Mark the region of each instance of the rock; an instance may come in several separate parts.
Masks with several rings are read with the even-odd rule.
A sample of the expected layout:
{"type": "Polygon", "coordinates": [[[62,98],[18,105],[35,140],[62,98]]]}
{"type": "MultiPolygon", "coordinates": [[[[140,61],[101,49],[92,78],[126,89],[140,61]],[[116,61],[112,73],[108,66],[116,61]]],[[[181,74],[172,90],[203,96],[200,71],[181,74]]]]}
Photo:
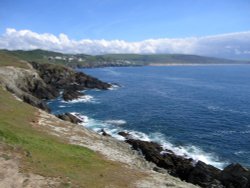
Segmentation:
{"type": "MultiPolygon", "coordinates": [[[[220,181],[219,177],[221,170],[218,169],[212,166],[199,161],[195,164],[194,160],[190,158],[189,159],[175,154],[170,150],[165,150],[157,143],[138,140],[132,139],[127,139],[126,142],[133,146],[132,148],[140,152],[145,158],[148,161],[155,163],[157,166],[154,170],[160,172],[159,167],[167,170],[169,174],[174,175],[172,176],[178,177],[182,180],[207,188],[222,188],[224,187],[220,181]]],[[[128,136],[126,132],[121,132],[120,135],[128,136]]]]}
{"type": "Polygon", "coordinates": [[[111,137],[111,135],[107,133],[103,128],[101,131],[101,132],[103,136],[106,136],[111,137]]]}
{"type": "Polygon", "coordinates": [[[159,173],[166,174],[168,174],[168,171],[162,168],[160,168],[156,166],[156,167],[153,168],[153,170],[159,173]]]}
{"type": "Polygon", "coordinates": [[[85,74],[81,72],[76,72],[72,69],[61,65],[49,64],[41,64],[34,62],[30,62],[30,63],[33,67],[33,68],[37,70],[40,76],[44,81],[46,83],[58,89],[68,89],[74,87],[75,89],[73,90],[81,90],[87,88],[107,89],[112,86],[111,85],[107,83],[101,81],[95,78],[85,74]]]}
{"type": "Polygon", "coordinates": [[[226,187],[235,188],[249,188],[250,186],[250,171],[247,169],[243,167],[239,164],[230,164],[230,165],[225,168],[225,169],[221,171],[220,175],[220,179],[224,186],[225,185],[226,187]]]}
{"type": "Polygon", "coordinates": [[[132,136],[127,132],[121,131],[122,132],[118,132],[118,135],[122,136],[127,139],[128,139],[132,136]]]}
{"type": "Polygon", "coordinates": [[[65,89],[66,90],[79,91],[87,89],[84,85],[74,84],[73,84],[66,86],[65,89]]]}
{"type": "Polygon", "coordinates": [[[50,112],[51,111],[45,102],[36,98],[31,95],[29,95],[24,94],[24,95],[19,97],[25,102],[31,105],[41,109],[47,112],[50,112]]]}
{"type": "Polygon", "coordinates": [[[13,67],[1,67],[0,72],[0,84],[4,87],[9,91],[13,93],[19,98],[23,100],[25,102],[39,108],[44,110],[49,111],[48,107],[42,99],[50,99],[55,97],[59,95],[59,92],[58,92],[51,87],[46,84],[34,70],[25,69],[21,68],[13,67]]]}
{"type": "Polygon", "coordinates": [[[56,115],[57,117],[63,120],[68,121],[72,123],[77,124],[82,122],[82,120],[81,120],[75,116],[69,113],[63,113],[65,114],[60,114],[56,115]]]}
{"type": "Polygon", "coordinates": [[[172,157],[170,157],[166,155],[162,155],[159,153],[163,150],[162,148],[158,143],[142,141],[140,140],[129,139],[125,141],[131,145],[132,145],[133,149],[140,151],[145,157],[145,159],[156,164],[159,167],[164,168],[168,170],[170,170],[174,168],[174,164],[171,158],[172,157]]]}
{"type": "Polygon", "coordinates": [[[66,89],[64,96],[65,100],[71,100],[83,95],[76,90],[82,90],[88,88],[108,89],[111,85],[94,78],[83,73],[79,73],[69,68],[63,66],[50,64],[42,64],[30,62],[34,69],[27,69],[15,67],[1,67],[0,72],[0,84],[25,102],[48,112],[50,111],[43,99],[53,99],[59,96],[59,89],[66,89]]]}
{"type": "Polygon", "coordinates": [[[71,90],[64,90],[63,95],[62,96],[63,100],[68,101],[72,100],[77,99],[82,96],[84,96],[84,94],[77,91],[71,90]]]}
{"type": "Polygon", "coordinates": [[[221,171],[218,169],[210,165],[205,164],[204,162],[198,161],[195,167],[191,168],[187,174],[186,172],[186,178],[183,178],[188,182],[199,185],[202,187],[212,187],[212,185],[217,187],[222,186],[221,182],[219,182],[219,175],[221,171]],[[215,180],[217,181],[214,181],[215,180]]]}

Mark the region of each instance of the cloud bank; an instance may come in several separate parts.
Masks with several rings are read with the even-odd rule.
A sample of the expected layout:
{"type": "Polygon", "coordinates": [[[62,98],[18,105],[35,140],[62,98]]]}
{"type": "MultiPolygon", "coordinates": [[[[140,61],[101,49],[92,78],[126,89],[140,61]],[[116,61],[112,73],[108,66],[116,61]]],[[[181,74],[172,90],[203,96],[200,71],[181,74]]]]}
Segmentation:
{"type": "Polygon", "coordinates": [[[250,58],[250,31],[209,36],[201,37],[177,38],[171,38],[151,39],[135,42],[129,42],[122,40],[92,40],[88,39],[78,40],[73,40],[64,34],[60,34],[57,36],[47,33],[41,34],[27,30],[16,30],[9,27],[0,37],[0,48],[3,49],[15,50],[20,49],[24,50],[39,49],[49,50],[67,53],[105,54],[108,53],[133,53],[148,54],[167,53],[190,54],[204,55],[209,56],[233,58],[250,58]]]}

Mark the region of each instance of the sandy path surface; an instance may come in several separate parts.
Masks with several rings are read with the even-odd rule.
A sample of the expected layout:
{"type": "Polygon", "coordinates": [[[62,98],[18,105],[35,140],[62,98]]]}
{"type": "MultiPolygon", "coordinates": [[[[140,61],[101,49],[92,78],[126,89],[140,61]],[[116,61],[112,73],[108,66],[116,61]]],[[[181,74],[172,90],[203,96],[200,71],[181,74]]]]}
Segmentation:
{"type": "Polygon", "coordinates": [[[2,144],[0,144],[0,188],[45,188],[49,187],[51,188],[58,187],[59,183],[55,178],[46,178],[42,176],[30,173],[24,173],[20,172],[20,170],[19,159],[18,154],[11,152],[7,152],[2,144]]]}

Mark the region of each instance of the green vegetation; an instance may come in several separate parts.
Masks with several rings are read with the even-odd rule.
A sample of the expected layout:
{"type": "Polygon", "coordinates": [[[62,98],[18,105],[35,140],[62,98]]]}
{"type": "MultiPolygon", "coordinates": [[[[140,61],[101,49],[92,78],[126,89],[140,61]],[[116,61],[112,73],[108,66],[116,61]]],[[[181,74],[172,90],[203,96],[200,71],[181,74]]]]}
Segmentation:
{"type": "Polygon", "coordinates": [[[47,134],[40,128],[34,128],[30,122],[36,122],[35,112],[38,111],[33,107],[20,101],[15,100],[13,96],[9,93],[0,88],[0,143],[4,143],[10,145],[12,149],[17,147],[22,159],[22,170],[32,172],[47,177],[61,177],[61,187],[70,187],[71,183],[73,187],[103,187],[103,185],[111,184],[117,187],[126,187],[129,181],[123,179],[127,177],[131,179],[128,175],[124,176],[124,168],[122,168],[120,164],[108,161],[104,159],[98,154],[86,148],[74,145],[71,145],[56,137],[47,134]]]}
{"type": "Polygon", "coordinates": [[[0,67],[3,66],[11,66],[23,68],[28,68],[28,65],[24,62],[22,61],[18,58],[10,54],[5,51],[1,51],[0,49],[0,67]]]}
{"type": "Polygon", "coordinates": [[[223,59],[219,58],[207,57],[195,55],[174,54],[124,54],[109,54],[101,56],[103,57],[118,60],[125,60],[133,62],[137,64],[145,65],[152,64],[229,64],[246,63],[248,62],[223,59]]]}
{"type": "Polygon", "coordinates": [[[162,64],[223,64],[229,64],[250,63],[249,61],[240,61],[209,57],[200,56],[194,55],[172,54],[114,54],[98,55],[94,56],[83,54],[63,54],[61,53],[42,50],[33,50],[29,51],[17,50],[16,51],[0,50],[0,53],[11,56],[18,59],[29,61],[34,61],[42,63],[48,63],[61,64],[72,67],[92,67],[115,66],[130,66],[162,64]]]}

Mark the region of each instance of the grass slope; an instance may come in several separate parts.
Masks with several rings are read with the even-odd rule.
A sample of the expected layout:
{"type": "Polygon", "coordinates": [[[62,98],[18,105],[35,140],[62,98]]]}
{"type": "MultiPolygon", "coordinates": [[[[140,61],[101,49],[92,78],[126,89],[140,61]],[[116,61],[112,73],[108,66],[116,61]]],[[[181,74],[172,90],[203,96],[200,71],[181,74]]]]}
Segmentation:
{"type": "Polygon", "coordinates": [[[0,67],[3,66],[11,66],[23,68],[28,68],[28,67],[27,63],[26,63],[22,61],[18,58],[10,54],[5,51],[1,51],[0,49],[0,67]]]}
{"type": "Polygon", "coordinates": [[[68,144],[57,138],[37,130],[32,127],[30,122],[36,121],[34,116],[35,108],[20,101],[18,101],[9,93],[0,88],[0,142],[8,144],[13,148],[19,148],[23,157],[22,166],[23,171],[27,171],[42,175],[42,176],[55,177],[62,177],[61,187],[102,187],[111,184],[115,187],[127,187],[129,182],[123,172],[124,168],[122,168],[120,164],[108,161],[104,159],[98,154],[86,148],[68,144]]]}

